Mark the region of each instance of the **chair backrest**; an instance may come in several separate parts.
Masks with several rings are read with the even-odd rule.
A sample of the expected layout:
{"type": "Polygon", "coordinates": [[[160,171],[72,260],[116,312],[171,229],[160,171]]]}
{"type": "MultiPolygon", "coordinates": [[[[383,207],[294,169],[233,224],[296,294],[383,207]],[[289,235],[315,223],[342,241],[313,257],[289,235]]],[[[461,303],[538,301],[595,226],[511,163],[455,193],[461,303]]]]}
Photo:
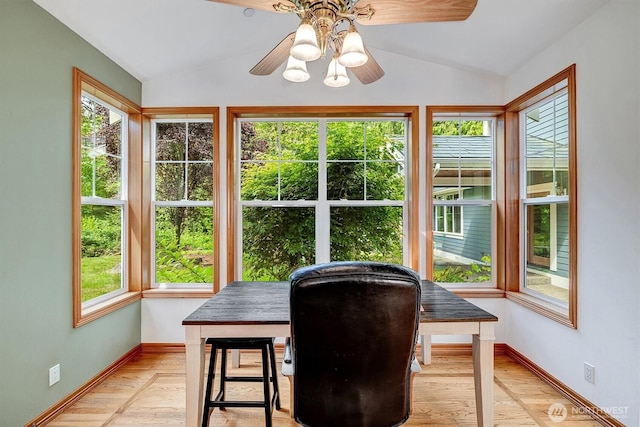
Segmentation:
{"type": "Polygon", "coordinates": [[[368,262],[335,262],[297,269],[290,277],[291,339],[294,367],[294,412],[297,423],[312,427],[388,427],[403,424],[409,416],[410,404],[410,370],[418,331],[420,308],[420,277],[415,271],[398,265],[368,262]]]}

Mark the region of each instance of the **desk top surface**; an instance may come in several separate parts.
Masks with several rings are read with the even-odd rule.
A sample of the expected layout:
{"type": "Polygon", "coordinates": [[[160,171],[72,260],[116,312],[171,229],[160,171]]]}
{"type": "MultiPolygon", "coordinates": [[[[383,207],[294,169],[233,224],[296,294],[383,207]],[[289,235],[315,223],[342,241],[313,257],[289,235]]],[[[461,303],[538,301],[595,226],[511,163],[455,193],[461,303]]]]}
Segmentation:
{"type": "MultiPolygon", "coordinates": [[[[245,282],[237,281],[229,284],[183,320],[182,325],[214,325],[269,324],[288,324],[290,315],[289,306],[289,282],[245,282]]],[[[421,322],[441,322],[498,321],[497,317],[443,288],[429,281],[422,281],[421,303],[424,309],[421,313],[421,322]]]]}

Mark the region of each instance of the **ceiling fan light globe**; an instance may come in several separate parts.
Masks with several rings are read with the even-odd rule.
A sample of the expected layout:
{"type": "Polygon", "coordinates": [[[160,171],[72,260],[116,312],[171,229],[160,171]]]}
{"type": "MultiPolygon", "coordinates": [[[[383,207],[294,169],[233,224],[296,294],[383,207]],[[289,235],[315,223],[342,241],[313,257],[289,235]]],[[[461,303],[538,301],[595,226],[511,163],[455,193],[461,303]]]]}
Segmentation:
{"type": "Polygon", "coordinates": [[[309,79],[310,75],[307,70],[305,61],[298,60],[290,55],[286,67],[283,73],[283,77],[287,80],[294,82],[303,82],[309,79]]]}
{"type": "Polygon", "coordinates": [[[340,64],[346,67],[358,67],[363,65],[368,61],[368,57],[364,49],[362,38],[355,29],[349,30],[343,42],[340,56],[339,56],[338,60],[340,64]]]}
{"type": "Polygon", "coordinates": [[[346,71],[346,68],[337,61],[335,56],[331,61],[328,68],[327,75],[324,80],[324,84],[330,87],[342,87],[347,85],[350,81],[346,71]]]}
{"type": "Polygon", "coordinates": [[[301,61],[314,61],[321,57],[321,50],[318,44],[317,36],[314,28],[307,20],[303,20],[296,31],[293,45],[290,51],[290,55],[301,61]]]}

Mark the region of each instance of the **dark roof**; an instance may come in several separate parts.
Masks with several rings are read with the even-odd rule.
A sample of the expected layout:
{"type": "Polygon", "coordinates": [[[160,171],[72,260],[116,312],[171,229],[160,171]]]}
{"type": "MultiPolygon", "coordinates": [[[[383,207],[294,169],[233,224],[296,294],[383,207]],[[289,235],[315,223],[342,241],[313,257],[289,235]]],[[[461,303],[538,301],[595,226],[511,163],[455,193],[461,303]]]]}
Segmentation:
{"type": "MultiPolygon", "coordinates": [[[[489,136],[437,136],[433,135],[433,159],[490,159],[492,152],[491,144],[493,139],[489,136]]],[[[527,156],[530,158],[553,158],[555,153],[556,158],[568,158],[568,145],[530,136],[527,140],[527,156]]]]}

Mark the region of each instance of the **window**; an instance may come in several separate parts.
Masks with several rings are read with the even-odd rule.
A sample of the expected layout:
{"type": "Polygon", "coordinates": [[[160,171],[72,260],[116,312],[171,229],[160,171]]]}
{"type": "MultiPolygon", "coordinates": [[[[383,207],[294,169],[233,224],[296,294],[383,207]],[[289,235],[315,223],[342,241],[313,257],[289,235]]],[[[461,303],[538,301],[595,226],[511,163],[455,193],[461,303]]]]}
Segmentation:
{"type": "Polygon", "coordinates": [[[129,153],[132,146],[141,140],[131,130],[139,120],[139,108],[75,68],[74,73],[74,139],[73,143],[74,163],[73,187],[74,201],[73,209],[74,311],[74,326],[78,326],[102,314],[129,302],[139,296],[131,282],[137,271],[130,271],[130,261],[129,234],[132,228],[129,224],[130,200],[129,153]]]}
{"type": "Polygon", "coordinates": [[[153,221],[155,233],[154,260],[155,285],[161,287],[170,287],[175,284],[202,284],[211,287],[213,266],[213,135],[211,122],[181,121],[164,121],[156,120],[154,124],[154,147],[153,190],[154,200],[153,221]]]}
{"type": "Polygon", "coordinates": [[[457,283],[480,285],[495,285],[492,274],[494,269],[496,229],[495,206],[495,180],[496,112],[492,110],[477,112],[465,112],[463,107],[430,107],[427,112],[431,130],[429,137],[430,152],[428,168],[431,172],[427,178],[427,185],[430,191],[433,217],[430,254],[428,263],[433,281],[451,285],[457,283]]]}
{"type": "Polygon", "coordinates": [[[568,325],[575,327],[576,263],[576,228],[575,123],[575,68],[572,66],[510,104],[507,109],[512,112],[511,125],[520,130],[510,143],[512,152],[519,155],[519,172],[512,180],[521,184],[518,189],[519,259],[517,265],[512,267],[511,277],[516,278],[517,287],[511,286],[508,296],[568,325]]]}
{"type": "MultiPolygon", "coordinates": [[[[434,232],[445,233],[462,236],[462,206],[434,205],[434,221],[433,228],[434,232]]],[[[459,200],[459,194],[456,193],[452,194],[434,194],[434,201],[444,201],[459,200]]]]}
{"type": "Polygon", "coordinates": [[[568,101],[565,79],[558,87],[558,91],[550,99],[546,99],[520,112],[522,151],[522,181],[521,234],[523,238],[521,245],[523,256],[523,280],[520,285],[522,291],[535,293],[562,303],[568,302],[568,225],[569,219],[568,200],[568,101]]]}
{"type": "MultiPolygon", "coordinates": [[[[216,178],[218,157],[217,132],[218,108],[153,108],[144,110],[146,131],[149,135],[146,139],[149,146],[151,162],[150,222],[150,288],[157,290],[169,290],[173,294],[187,291],[190,297],[199,290],[204,294],[209,294],[219,286],[217,267],[218,263],[218,225],[216,208],[219,204],[216,178]]],[[[145,292],[145,296],[152,296],[154,292],[145,292]]]]}
{"type": "Polygon", "coordinates": [[[285,280],[295,268],[315,263],[342,260],[366,260],[385,261],[403,264],[411,262],[413,251],[408,248],[418,244],[407,226],[412,216],[407,210],[410,187],[408,183],[407,147],[412,145],[410,120],[405,112],[390,114],[396,116],[381,118],[379,112],[361,117],[341,117],[339,113],[329,113],[331,118],[310,114],[300,117],[288,112],[284,118],[276,112],[270,117],[253,117],[249,112],[239,113],[236,127],[239,131],[230,150],[241,155],[237,165],[238,187],[234,194],[239,202],[237,238],[240,243],[237,258],[241,261],[236,274],[246,280],[285,280]]]}

